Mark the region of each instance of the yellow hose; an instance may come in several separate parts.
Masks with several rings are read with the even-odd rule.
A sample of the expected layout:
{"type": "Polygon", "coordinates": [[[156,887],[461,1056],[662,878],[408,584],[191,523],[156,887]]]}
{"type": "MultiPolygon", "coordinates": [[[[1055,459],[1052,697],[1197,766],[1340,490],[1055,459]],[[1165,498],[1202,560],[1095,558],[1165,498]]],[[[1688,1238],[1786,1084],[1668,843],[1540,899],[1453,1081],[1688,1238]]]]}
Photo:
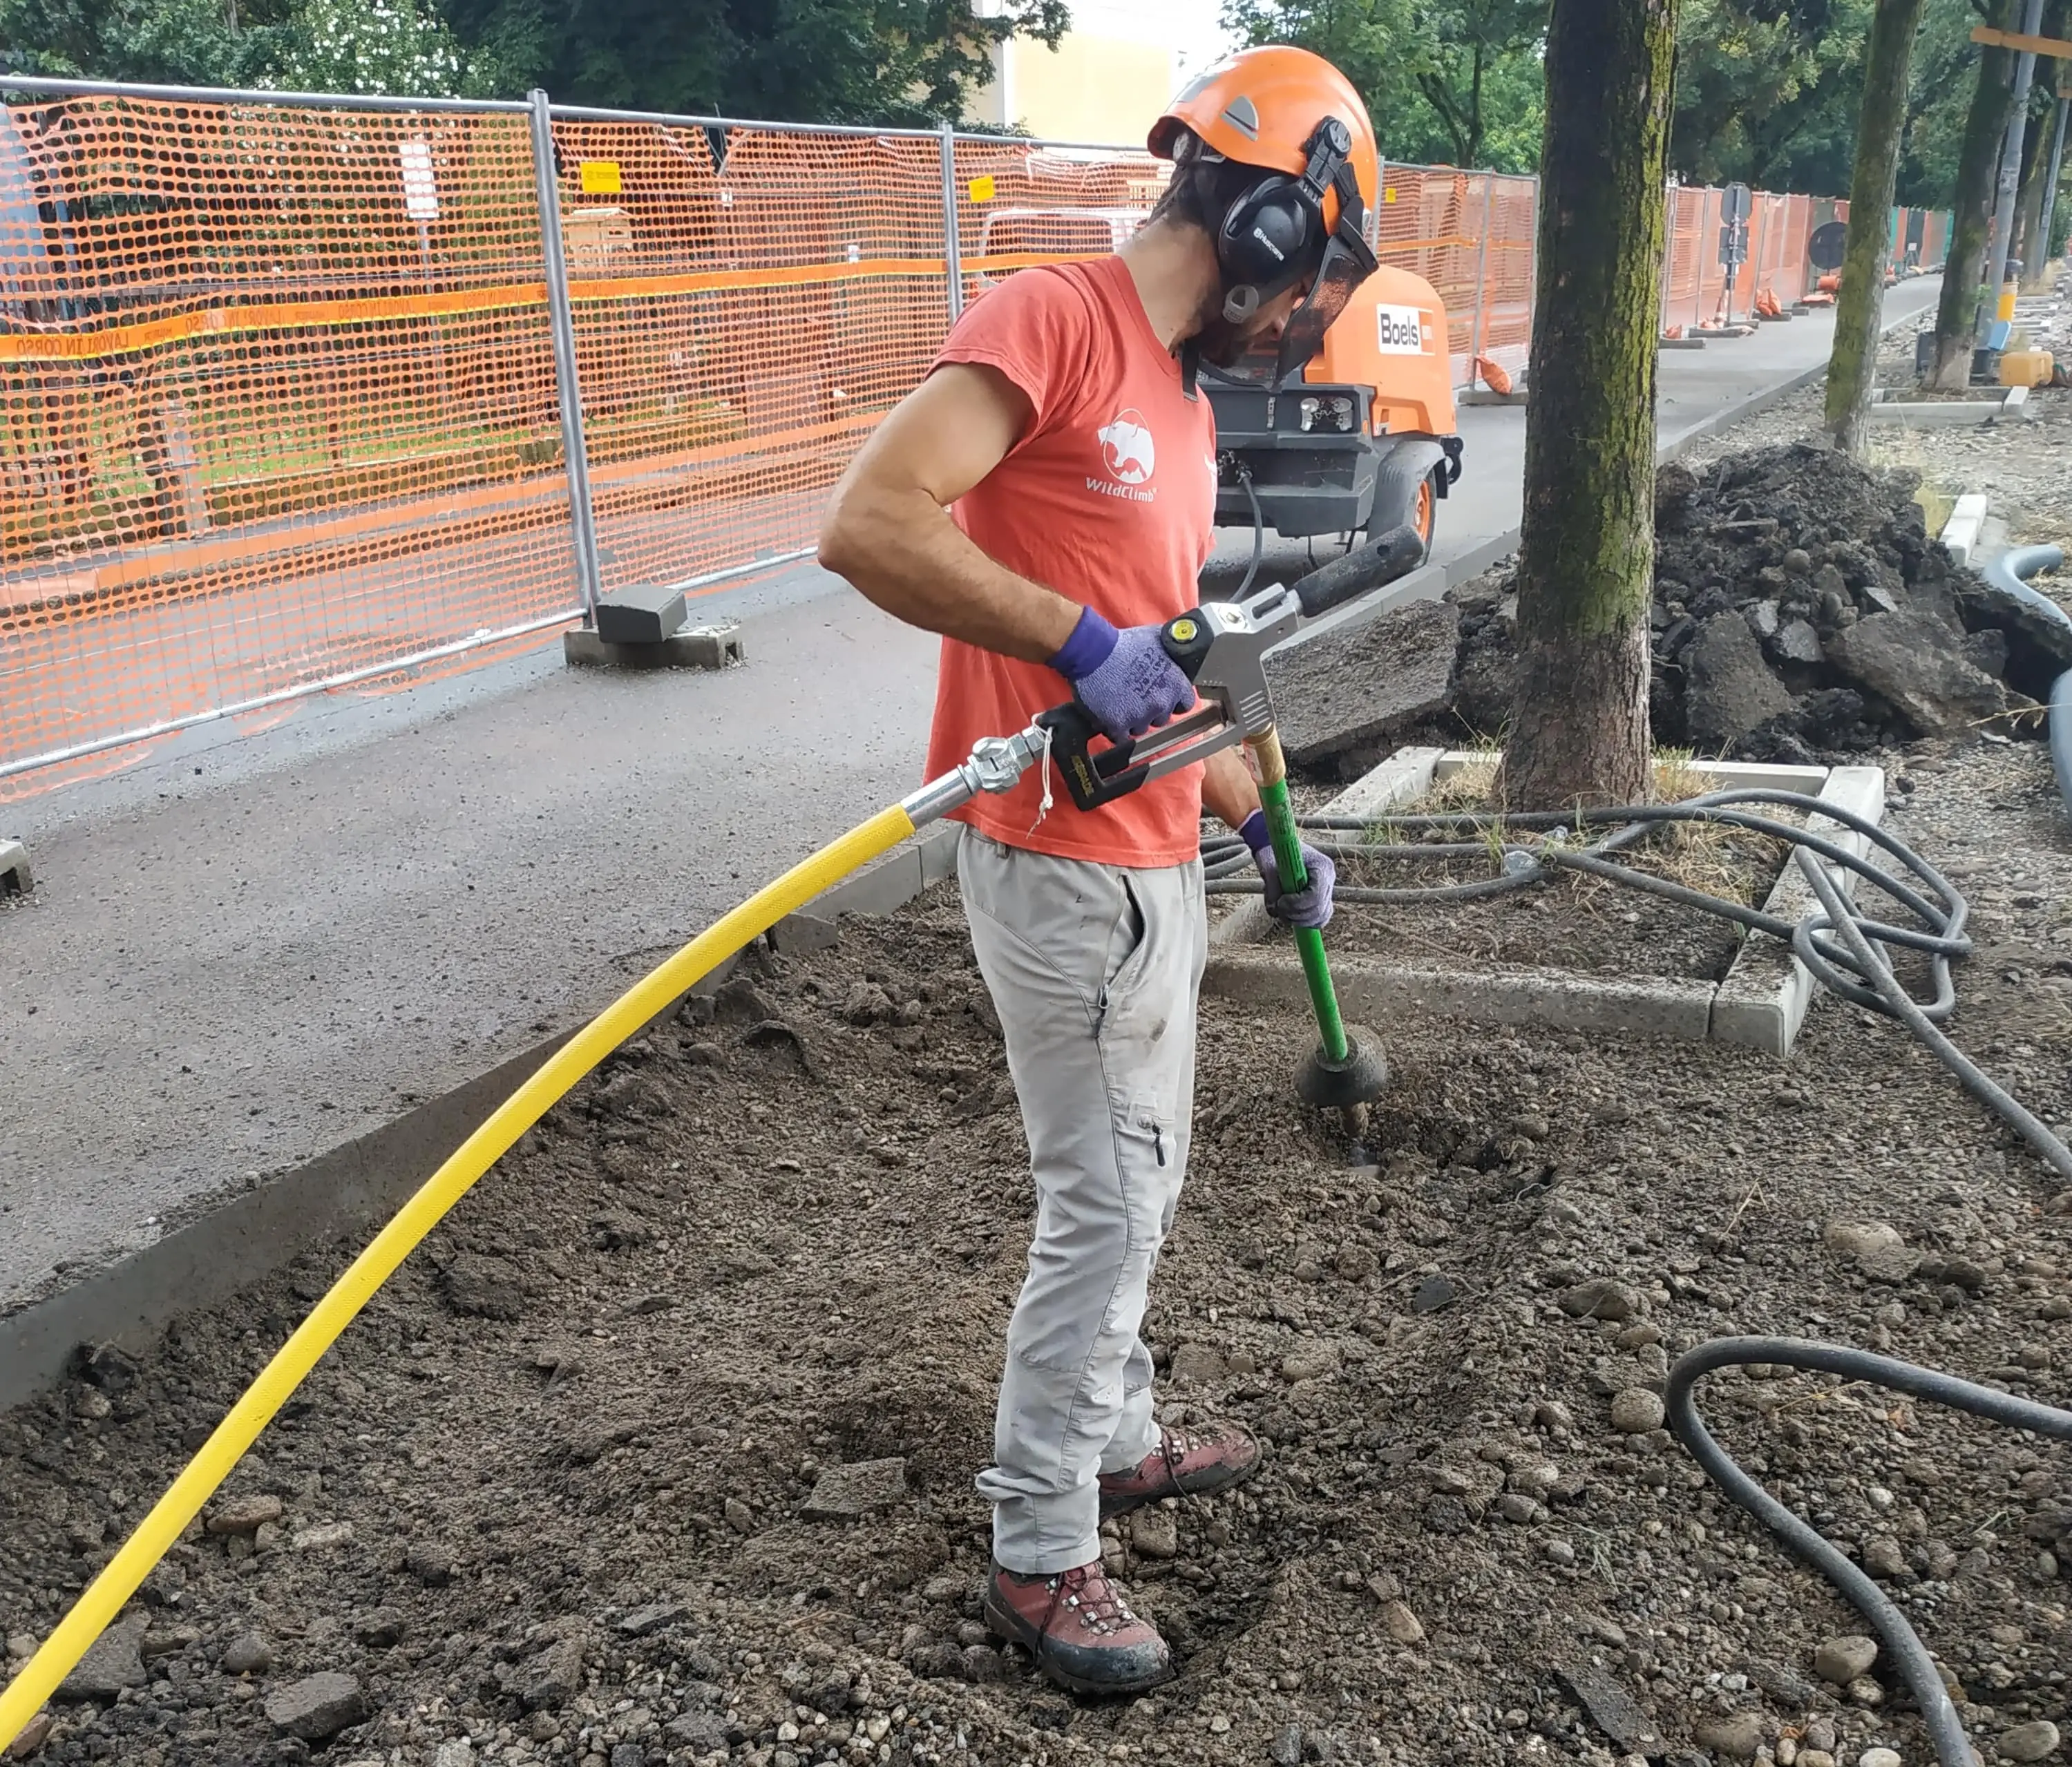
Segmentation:
{"type": "Polygon", "coordinates": [[[15,1739],[175,1541],[300,1383],[383,1282],[503,1153],[610,1053],[722,961],[826,888],[914,832],[906,808],[894,803],[808,858],[740,905],[639,981],[575,1034],[489,1117],[409,1200],[312,1309],[67,1615],[0,1695],[0,1750],[15,1739]]]}

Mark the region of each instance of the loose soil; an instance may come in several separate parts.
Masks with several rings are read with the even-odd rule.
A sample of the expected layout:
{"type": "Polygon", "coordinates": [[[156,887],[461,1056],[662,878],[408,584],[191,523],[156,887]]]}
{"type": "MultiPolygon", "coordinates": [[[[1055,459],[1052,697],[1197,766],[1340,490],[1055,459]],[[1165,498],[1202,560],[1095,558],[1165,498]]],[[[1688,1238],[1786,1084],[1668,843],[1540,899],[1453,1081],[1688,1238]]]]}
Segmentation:
{"type": "MultiPolygon", "coordinates": [[[[1869,433],[1864,458],[1873,464],[1919,472],[1927,491],[1931,531],[1938,532],[1957,495],[1974,490],[1988,493],[1989,516],[2005,522],[2010,544],[2072,544],[2072,388],[2045,387],[2031,389],[2025,419],[1973,426],[1918,429],[1878,424],[1869,433]]],[[[1741,450],[1810,439],[1819,432],[1824,404],[1824,383],[1816,382],[1719,434],[1694,444],[1678,456],[1681,462],[1696,470],[1741,450]]],[[[1922,398],[1913,372],[1913,334],[1910,329],[1887,339],[1879,360],[1878,383],[1903,399],[1922,398]]],[[[2063,573],[2037,578],[2036,587],[2072,600],[2072,584],[2063,573]]]]}
{"type": "MultiPolygon", "coordinates": [[[[751,962],[711,1005],[648,1036],[525,1139],[376,1298],[209,1508],[262,1498],[234,1535],[191,1528],[147,1586],[104,1698],[64,1702],[36,1759],[186,1767],[319,1758],[356,1767],[850,1763],[1591,1763],[1803,1740],[1848,1762],[1874,1743],[1928,1761],[1922,1729],[1882,1670],[1850,1693],[1814,1673],[1815,1643],[1861,1627],[1836,1596],[1715,1495],[1645,1411],[1673,1355],[1721,1332],[1778,1331],[1867,1344],[2063,1404],[2072,1358],[2072,1230],[2037,1165],[1895,1026],[1823,1001],[1790,1062],[1717,1046],[1519,1033],[1404,1017],[1383,1028],[1394,1079],[1370,1133],[1381,1163],[1351,1170],[1337,1129],[1297,1103],[1288,1076],[1314,1034],[1301,1014],[1206,1003],[1193,1169],[1148,1319],[1166,1420],[1234,1416],[1269,1442],[1267,1467],[1238,1494],[1149,1515],[1113,1535],[1109,1555],[1178,1648],[1178,1679],[1138,1701],[1080,1704],[1049,1688],[977,1625],[985,1518],[970,1481],[987,1458],[999,1342],[1022,1267],[1030,1190],[996,1031],[950,892],[939,890],[814,957],[751,962]],[[320,1671],[355,1678],[366,1715],[327,1743],[278,1736],[267,1707],[320,1671]],[[896,1457],[870,1518],[817,1519],[826,1469],[896,1457]],[[1866,1272],[1823,1230],[1878,1220],[1921,1255],[1866,1272]]],[[[2065,1450],[1832,1381],[1725,1376],[1706,1398],[1722,1438],[1827,1535],[1873,1564],[1948,1666],[1986,1758],[2009,1726],[2066,1717],[2072,1473],[2065,1450]]],[[[104,1350],[58,1392],[0,1419],[0,1622],[16,1655],[51,1625],[356,1247],[339,1243],[178,1328],[137,1361],[104,1350]]],[[[2040,749],[1992,745],[1914,753],[1894,794],[1901,829],[1969,882],[1979,908],[1955,1033],[2036,1108],[2062,1120],[2072,1061],[2072,850],[2040,749]]]]}

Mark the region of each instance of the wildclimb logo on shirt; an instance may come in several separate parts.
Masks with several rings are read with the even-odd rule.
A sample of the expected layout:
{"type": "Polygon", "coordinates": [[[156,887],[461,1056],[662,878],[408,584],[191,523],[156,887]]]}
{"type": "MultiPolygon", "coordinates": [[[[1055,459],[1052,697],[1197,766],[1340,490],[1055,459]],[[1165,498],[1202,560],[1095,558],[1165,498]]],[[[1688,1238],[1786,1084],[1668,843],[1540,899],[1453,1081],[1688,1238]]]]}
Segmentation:
{"type": "Polygon", "coordinates": [[[1102,449],[1103,461],[1112,483],[1090,475],[1086,480],[1088,490],[1145,502],[1154,500],[1155,491],[1141,489],[1153,476],[1155,468],[1155,449],[1153,436],[1141,413],[1132,407],[1119,413],[1110,423],[1098,429],[1096,434],[1102,449]]]}

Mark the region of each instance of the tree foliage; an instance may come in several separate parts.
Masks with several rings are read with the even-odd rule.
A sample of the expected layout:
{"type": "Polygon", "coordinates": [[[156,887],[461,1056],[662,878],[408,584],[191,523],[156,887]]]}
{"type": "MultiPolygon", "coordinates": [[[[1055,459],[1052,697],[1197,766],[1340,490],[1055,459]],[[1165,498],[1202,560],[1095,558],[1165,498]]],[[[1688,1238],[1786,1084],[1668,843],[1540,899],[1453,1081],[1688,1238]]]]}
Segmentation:
{"type": "Polygon", "coordinates": [[[179,84],[264,85],[331,90],[516,97],[541,84],[561,101],[805,121],[926,124],[960,118],[971,97],[993,76],[992,47],[1019,31],[1054,44],[1070,23],[1067,0],[1013,0],[997,17],[976,17],[971,0],[619,0],[606,7],[575,0],[0,0],[0,64],[20,72],[179,84]]]}
{"type": "Polygon", "coordinates": [[[435,12],[421,9],[414,0],[306,0],[288,36],[279,83],[290,89],[335,92],[454,96],[461,91],[466,61],[445,20],[435,12]]]}
{"type": "Polygon", "coordinates": [[[1711,183],[1743,182],[1761,188],[1839,193],[1849,187],[1864,54],[1874,0],[1685,0],[1679,24],[1676,109],[1671,147],[1672,166],[1689,181],[1711,183]]]}
{"type": "Polygon", "coordinates": [[[239,16],[220,0],[0,0],[0,64],[14,71],[55,76],[209,85],[249,85],[263,80],[278,66],[292,29],[285,7],[239,16]]]}
{"type": "Polygon", "coordinates": [[[969,97],[992,77],[992,47],[1021,31],[1054,45],[1070,23],[1066,0],[1013,0],[999,16],[977,17],[968,0],[622,0],[608,9],[572,0],[448,0],[447,10],[461,39],[513,89],[542,84],[561,101],[630,108],[791,120],[925,125],[960,118],[969,97]]]}
{"type": "Polygon", "coordinates": [[[1393,160],[1524,171],[1537,166],[1544,112],[1543,51],[1547,10],[1545,0],[1227,0],[1225,26],[1244,41],[1293,43],[1325,55],[1343,70],[1366,99],[1383,155],[1393,160]]]}

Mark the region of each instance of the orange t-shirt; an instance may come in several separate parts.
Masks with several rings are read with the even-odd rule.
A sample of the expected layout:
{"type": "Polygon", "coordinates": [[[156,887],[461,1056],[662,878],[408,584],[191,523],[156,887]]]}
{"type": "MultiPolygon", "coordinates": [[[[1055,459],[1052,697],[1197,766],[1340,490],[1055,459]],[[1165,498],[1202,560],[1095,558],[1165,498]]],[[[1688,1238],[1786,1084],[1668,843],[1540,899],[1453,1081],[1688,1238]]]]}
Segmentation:
{"type": "MultiPolygon", "coordinates": [[[[953,519],[980,548],[1003,566],[1095,609],[1118,628],[1166,621],[1198,605],[1197,575],[1211,551],[1216,477],[1214,422],[1207,397],[1186,395],[1178,363],[1154,335],[1127,266],[1115,257],[1020,271],[971,306],[951,331],[936,362],[990,364],[1024,391],[1034,409],[1029,430],[993,471],[952,507],[953,519]]],[[[1001,843],[1071,858],[1140,868],[1180,864],[1198,852],[1202,769],[1185,767],[1093,812],[1078,811],[1052,769],[1053,805],[1039,823],[1041,782],[1032,767],[1013,791],[978,798],[955,815],[1001,843]]],[[[964,761],[978,738],[1019,732],[1039,713],[1071,697],[1071,685],[1054,670],[945,639],[927,770],[932,779],[964,761]]]]}

